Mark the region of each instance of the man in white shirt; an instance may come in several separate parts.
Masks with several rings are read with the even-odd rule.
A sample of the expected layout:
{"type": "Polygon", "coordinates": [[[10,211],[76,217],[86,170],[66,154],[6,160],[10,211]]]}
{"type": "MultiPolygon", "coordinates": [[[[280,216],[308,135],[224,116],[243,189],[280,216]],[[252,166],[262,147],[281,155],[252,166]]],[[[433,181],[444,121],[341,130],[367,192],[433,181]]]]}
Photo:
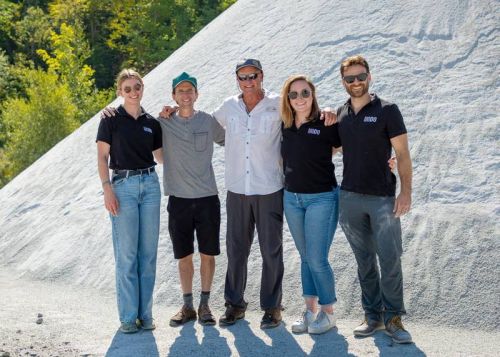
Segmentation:
{"type": "Polygon", "coordinates": [[[247,302],[243,299],[247,280],[247,263],[256,227],[258,233],[260,249],[263,262],[260,295],[260,305],[265,312],[261,322],[261,328],[270,328],[278,326],[281,321],[282,280],[284,271],[282,242],[283,216],[283,180],[280,150],[281,140],[281,122],[279,112],[279,96],[264,89],[262,84],[264,75],[260,61],[253,59],[246,59],[239,62],[236,67],[236,77],[241,91],[239,95],[230,97],[212,113],[220,124],[226,128],[225,147],[225,177],[227,192],[227,227],[226,244],[228,263],[225,285],[226,312],[219,320],[220,326],[231,325],[245,316],[247,302]]]}

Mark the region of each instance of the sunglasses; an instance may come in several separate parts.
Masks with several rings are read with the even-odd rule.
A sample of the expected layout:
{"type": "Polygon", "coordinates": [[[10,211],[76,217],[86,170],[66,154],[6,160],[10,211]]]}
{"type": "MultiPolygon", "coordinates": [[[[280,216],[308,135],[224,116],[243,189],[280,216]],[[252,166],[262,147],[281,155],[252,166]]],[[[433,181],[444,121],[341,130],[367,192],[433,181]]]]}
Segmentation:
{"type": "Polygon", "coordinates": [[[134,89],[137,92],[141,91],[142,87],[142,86],[139,82],[132,87],[127,86],[123,88],[124,92],[128,94],[129,93],[134,89]]]}
{"type": "Polygon", "coordinates": [[[241,81],[254,80],[258,78],[259,73],[250,73],[252,74],[244,75],[237,75],[238,80],[241,81]]]}
{"type": "Polygon", "coordinates": [[[304,89],[299,93],[296,91],[292,91],[288,93],[288,97],[290,100],[294,100],[298,98],[300,94],[300,97],[305,99],[310,97],[311,93],[312,92],[308,89],[304,89]]]}
{"type": "Polygon", "coordinates": [[[346,83],[351,84],[355,82],[355,78],[356,79],[361,82],[363,82],[367,79],[368,75],[368,73],[361,73],[357,75],[354,75],[344,76],[343,79],[346,83]]]}

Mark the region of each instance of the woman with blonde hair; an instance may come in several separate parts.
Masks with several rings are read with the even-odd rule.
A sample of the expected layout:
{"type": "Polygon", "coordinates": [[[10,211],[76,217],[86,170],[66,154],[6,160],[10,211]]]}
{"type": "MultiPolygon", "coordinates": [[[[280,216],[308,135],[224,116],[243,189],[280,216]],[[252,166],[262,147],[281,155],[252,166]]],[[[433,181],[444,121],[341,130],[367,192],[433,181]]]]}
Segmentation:
{"type": "Polygon", "coordinates": [[[332,161],[332,149],[341,147],[337,125],[326,126],[320,118],[320,112],[316,97],[315,85],[305,75],[294,75],[287,79],[282,89],[280,108],[283,123],[282,130],[283,137],[281,149],[285,174],[284,211],[288,225],[301,259],[301,273],[302,287],[306,308],[300,319],[292,325],[292,332],[297,333],[308,332],[312,334],[321,334],[335,327],[334,304],[336,300],[334,274],[328,260],[329,252],[338,221],[338,189],[332,161]]]}
{"type": "Polygon", "coordinates": [[[160,204],[161,196],[158,177],[155,171],[155,163],[153,153],[161,163],[162,134],[160,124],[140,106],[143,94],[144,84],[140,75],[131,69],[123,69],[116,80],[117,94],[123,98],[124,103],[117,108],[117,113],[114,119],[101,119],[97,135],[98,169],[104,193],[105,207],[110,213],[115,261],[116,289],[119,316],[121,324],[120,330],[125,333],[133,333],[138,331],[138,326],[151,331],[155,326],[152,315],[152,298],[155,281],[157,250],[159,234],[160,204]]]}

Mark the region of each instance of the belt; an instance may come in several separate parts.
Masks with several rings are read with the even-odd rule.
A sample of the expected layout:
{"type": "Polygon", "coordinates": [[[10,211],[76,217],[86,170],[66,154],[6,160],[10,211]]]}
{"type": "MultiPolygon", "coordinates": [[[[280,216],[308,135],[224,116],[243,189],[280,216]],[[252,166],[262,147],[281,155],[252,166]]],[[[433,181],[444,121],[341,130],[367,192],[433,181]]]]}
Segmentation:
{"type": "Polygon", "coordinates": [[[133,176],[140,175],[149,175],[155,172],[155,167],[151,167],[149,168],[134,170],[113,170],[113,179],[117,179],[126,178],[133,176]]]}

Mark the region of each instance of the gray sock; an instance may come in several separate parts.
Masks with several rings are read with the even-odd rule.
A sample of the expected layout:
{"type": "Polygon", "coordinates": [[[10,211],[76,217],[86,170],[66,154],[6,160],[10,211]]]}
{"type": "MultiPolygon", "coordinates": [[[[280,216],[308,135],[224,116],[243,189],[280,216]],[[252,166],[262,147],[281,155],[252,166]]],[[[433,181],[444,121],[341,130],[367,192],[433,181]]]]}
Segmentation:
{"type": "Polygon", "coordinates": [[[191,293],[187,293],[189,294],[183,294],[183,297],[184,305],[189,308],[194,309],[193,300],[193,294],[191,293]]]}
{"type": "Polygon", "coordinates": [[[200,295],[200,305],[208,305],[209,300],[210,296],[210,291],[202,291],[200,295]]]}

